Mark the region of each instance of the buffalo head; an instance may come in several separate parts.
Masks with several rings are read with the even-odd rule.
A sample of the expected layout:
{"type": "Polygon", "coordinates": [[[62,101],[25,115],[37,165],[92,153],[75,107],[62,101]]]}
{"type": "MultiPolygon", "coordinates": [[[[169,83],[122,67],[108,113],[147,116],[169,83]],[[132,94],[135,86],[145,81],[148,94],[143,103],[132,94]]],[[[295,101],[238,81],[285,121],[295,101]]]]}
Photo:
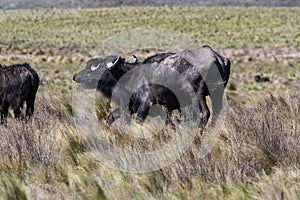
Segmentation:
{"type": "Polygon", "coordinates": [[[104,58],[95,58],[88,61],[85,68],[81,71],[74,75],[73,80],[78,83],[82,85],[85,89],[95,89],[95,88],[108,98],[111,98],[112,92],[113,89],[120,77],[125,73],[126,73],[126,69],[123,69],[123,65],[125,61],[125,59],[119,56],[111,55],[113,56],[108,56],[104,58]]]}

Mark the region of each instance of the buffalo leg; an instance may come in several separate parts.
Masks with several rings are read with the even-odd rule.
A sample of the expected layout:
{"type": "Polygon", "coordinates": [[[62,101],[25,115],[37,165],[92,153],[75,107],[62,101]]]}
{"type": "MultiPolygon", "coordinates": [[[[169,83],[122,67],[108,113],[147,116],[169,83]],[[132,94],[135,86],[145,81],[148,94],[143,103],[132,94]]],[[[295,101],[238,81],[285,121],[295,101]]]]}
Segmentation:
{"type": "MultiPolygon", "coordinates": [[[[119,108],[117,108],[113,110],[108,116],[106,122],[109,125],[111,125],[113,122],[121,117],[121,112],[123,111],[119,108]]],[[[129,116],[126,112],[125,115],[125,121],[128,123],[130,123],[131,119],[131,115],[135,113],[131,110],[130,109],[130,114],[129,116]]]]}
{"type": "Polygon", "coordinates": [[[18,99],[12,103],[11,106],[13,110],[15,118],[19,120],[21,120],[23,118],[22,114],[21,109],[23,106],[23,102],[25,102],[21,99],[18,99]]]}
{"type": "Polygon", "coordinates": [[[200,114],[200,119],[199,126],[197,127],[201,128],[204,128],[208,122],[210,116],[210,112],[206,102],[205,96],[203,96],[200,100],[199,104],[200,110],[201,111],[200,114]]]}
{"type": "Polygon", "coordinates": [[[26,116],[28,116],[29,117],[33,115],[34,111],[34,103],[35,99],[28,99],[26,102],[26,116]]]}
{"type": "Polygon", "coordinates": [[[33,115],[34,111],[34,105],[36,96],[37,88],[37,87],[33,89],[28,97],[27,96],[26,103],[26,117],[27,115],[29,117],[33,115]]]}
{"type": "Polygon", "coordinates": [[[118,108],[114,109],[108,116],[106,122],[109,126],[110,125],[117,119],[120,118],[120,109],[118,108]]]}
{"type": "Polygon", "coordinates": [[[3,103],[1,107],[0,106],[1,120],[1,124],[3,124],[4,123],[6,118],[7,118],[8,114],[9,104],[7,103],[3,103]]]}
{"type": "Polygon", "coordinates": [[[221,112],[223,105],[223,95],[224,89],[220,88],[222,89],[216,90],[210,94],[210,96],[212,104],[212,110],[213,112],[211,125],[214,126],[215,126],[216,122],[218,119],[218,117],[221,112]]]}
{"type": "Polygon", "coordinates": [[[139,106],[137,113],[137,116],[136,121],[139,123],[145,122],[144,121],[148,115],[152,104],[151,102],[145,102],[143,103],[139,106]]]}
{"type": "Polygon", "coordinates": [[[21,120],[23,118],[21,110],[21,107],[19,106],[15,106],[17,107],[13,107],[14,115],[16,119],[21,120]]]}
{"type": "Polygon", "coordinates": [[[211,67],[208,73],[206,78],[205,76],[206,82],[216,83],[212,86],[211,84],[209,88],[208,86],[209,94],[212,104],[212,117],[211,126],[215,126],[217,120],[219,115],[221,112],[223,104],[222,99],[223,101],[223,96],[225,87],[222,79],[220,71],[218,69],[222,68],[220,65],[220,63],[216,62],[214,67],[211,67]]]}

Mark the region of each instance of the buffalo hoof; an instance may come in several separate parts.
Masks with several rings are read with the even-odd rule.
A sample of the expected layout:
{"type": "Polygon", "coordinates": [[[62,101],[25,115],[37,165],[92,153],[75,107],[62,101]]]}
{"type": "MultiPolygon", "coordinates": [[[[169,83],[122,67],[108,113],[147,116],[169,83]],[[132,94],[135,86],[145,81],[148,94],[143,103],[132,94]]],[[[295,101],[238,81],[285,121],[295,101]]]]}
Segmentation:
{"type": "Polygon", "coordinates": [[[110,113],[107,118],[106,120],[106,124],[109,126],[115,121],[112,113],[110,113]]]}

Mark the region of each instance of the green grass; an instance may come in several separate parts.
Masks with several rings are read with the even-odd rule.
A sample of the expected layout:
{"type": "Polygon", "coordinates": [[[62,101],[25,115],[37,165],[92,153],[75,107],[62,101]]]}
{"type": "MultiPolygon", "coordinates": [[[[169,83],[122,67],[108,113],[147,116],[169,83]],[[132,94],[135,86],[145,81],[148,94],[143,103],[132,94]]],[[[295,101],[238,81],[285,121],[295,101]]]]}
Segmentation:
{"type": "Polygon", "coordinates": [[[96,45],[106,38],[120,32],[136,28],[146,27],[165,28],[186,34],[194,39],[198,40],[200,44],[209,44],[217,48],[273,48],[290,47],[299,49],[300,45],[300,37],[299,32],[300,24],[300,9],[296,8],[217,8],[190,8],[182,7],[171,8],[167,7],[149,8],[108,8],[85,10],[43,10],[21,11],[0,11],[0,23],[1,27],[0,34],[0,45],[4,46],[11,45],[20,49],[36,47],[45,43],[57,46],[67,46],[73,44],[84,46],[96,45]]]}

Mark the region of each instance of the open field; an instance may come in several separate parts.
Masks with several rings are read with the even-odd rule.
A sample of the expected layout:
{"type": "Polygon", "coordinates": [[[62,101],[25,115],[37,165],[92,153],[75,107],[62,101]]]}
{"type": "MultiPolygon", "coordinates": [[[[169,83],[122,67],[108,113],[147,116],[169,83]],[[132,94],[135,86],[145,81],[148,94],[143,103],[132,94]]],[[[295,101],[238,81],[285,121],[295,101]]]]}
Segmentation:
{"type": "MultiPolygon", "coordinates": [[[[38,71],[41,81],[37,97],[35,117],[26,124],[9,118],[7,126],[0,126],[0,199],[15,199],[181,199],[300,199],[300,135],[299,131],[300,117],[300,8],[231,8],[214,7],[210,8],[186,7],[147,7],[123,7],[119,8],[85,9],[81,10],[40,10],[0,11],[0,63],[6,65],[27,61],[38,71]],[[89,154],[77,134],[72,117],[72,89],[76,86],[72,81],[73,74],[79,70],[91,51],[108,37],[134,28],[164,28],[183,33],[202,44],[209,44],[232,61],[232,70],[229,84],[226,90],[228,109],[224,126],[217,144],[209,155],[203,159],[198,158],[198,147],[202,140],[201,136],[197,136],[189,149],[179,160],[160,170],[143,174],[131,174],[108,168],[89,154]],[[271,81],[267,83],[255,83],[253,77],[258,74],[269,77],[271,81]]],[[[172,136],[172,131],[167,129],[150,141],[134,141],[116,130],[103,127],[113,143],[129,148],[144,147],[151,141],[158,145],[168,142],[172,136]]],[[[109,108],[106,101],[101,99],[98,104],[103,108],[98,113],[100,118],[104,117],[109,108]]]]}
{"type": "Polygon", "coordinates": [[[274,0],[270,1],[266,0],[249,0],[245,1],[237,0],[228,0],[224,1],[220,0],[200,0],[202,1],[186,0],[182,1],[178,0],[120,0],[72,0],[63,0],[65,1],[57,0],[53,0],[50,2],[46,0],[34,1],[36,0],[2,0],[0,3],[0,9],[20,9],[43,8],[88,8],[107,7],[130,6],[265,6],[269,7],[278,6],[283,6],[292,7],[299,6],[299,1],[295,0],[287,0],[283,1],[279,0],[274,0]]]}

